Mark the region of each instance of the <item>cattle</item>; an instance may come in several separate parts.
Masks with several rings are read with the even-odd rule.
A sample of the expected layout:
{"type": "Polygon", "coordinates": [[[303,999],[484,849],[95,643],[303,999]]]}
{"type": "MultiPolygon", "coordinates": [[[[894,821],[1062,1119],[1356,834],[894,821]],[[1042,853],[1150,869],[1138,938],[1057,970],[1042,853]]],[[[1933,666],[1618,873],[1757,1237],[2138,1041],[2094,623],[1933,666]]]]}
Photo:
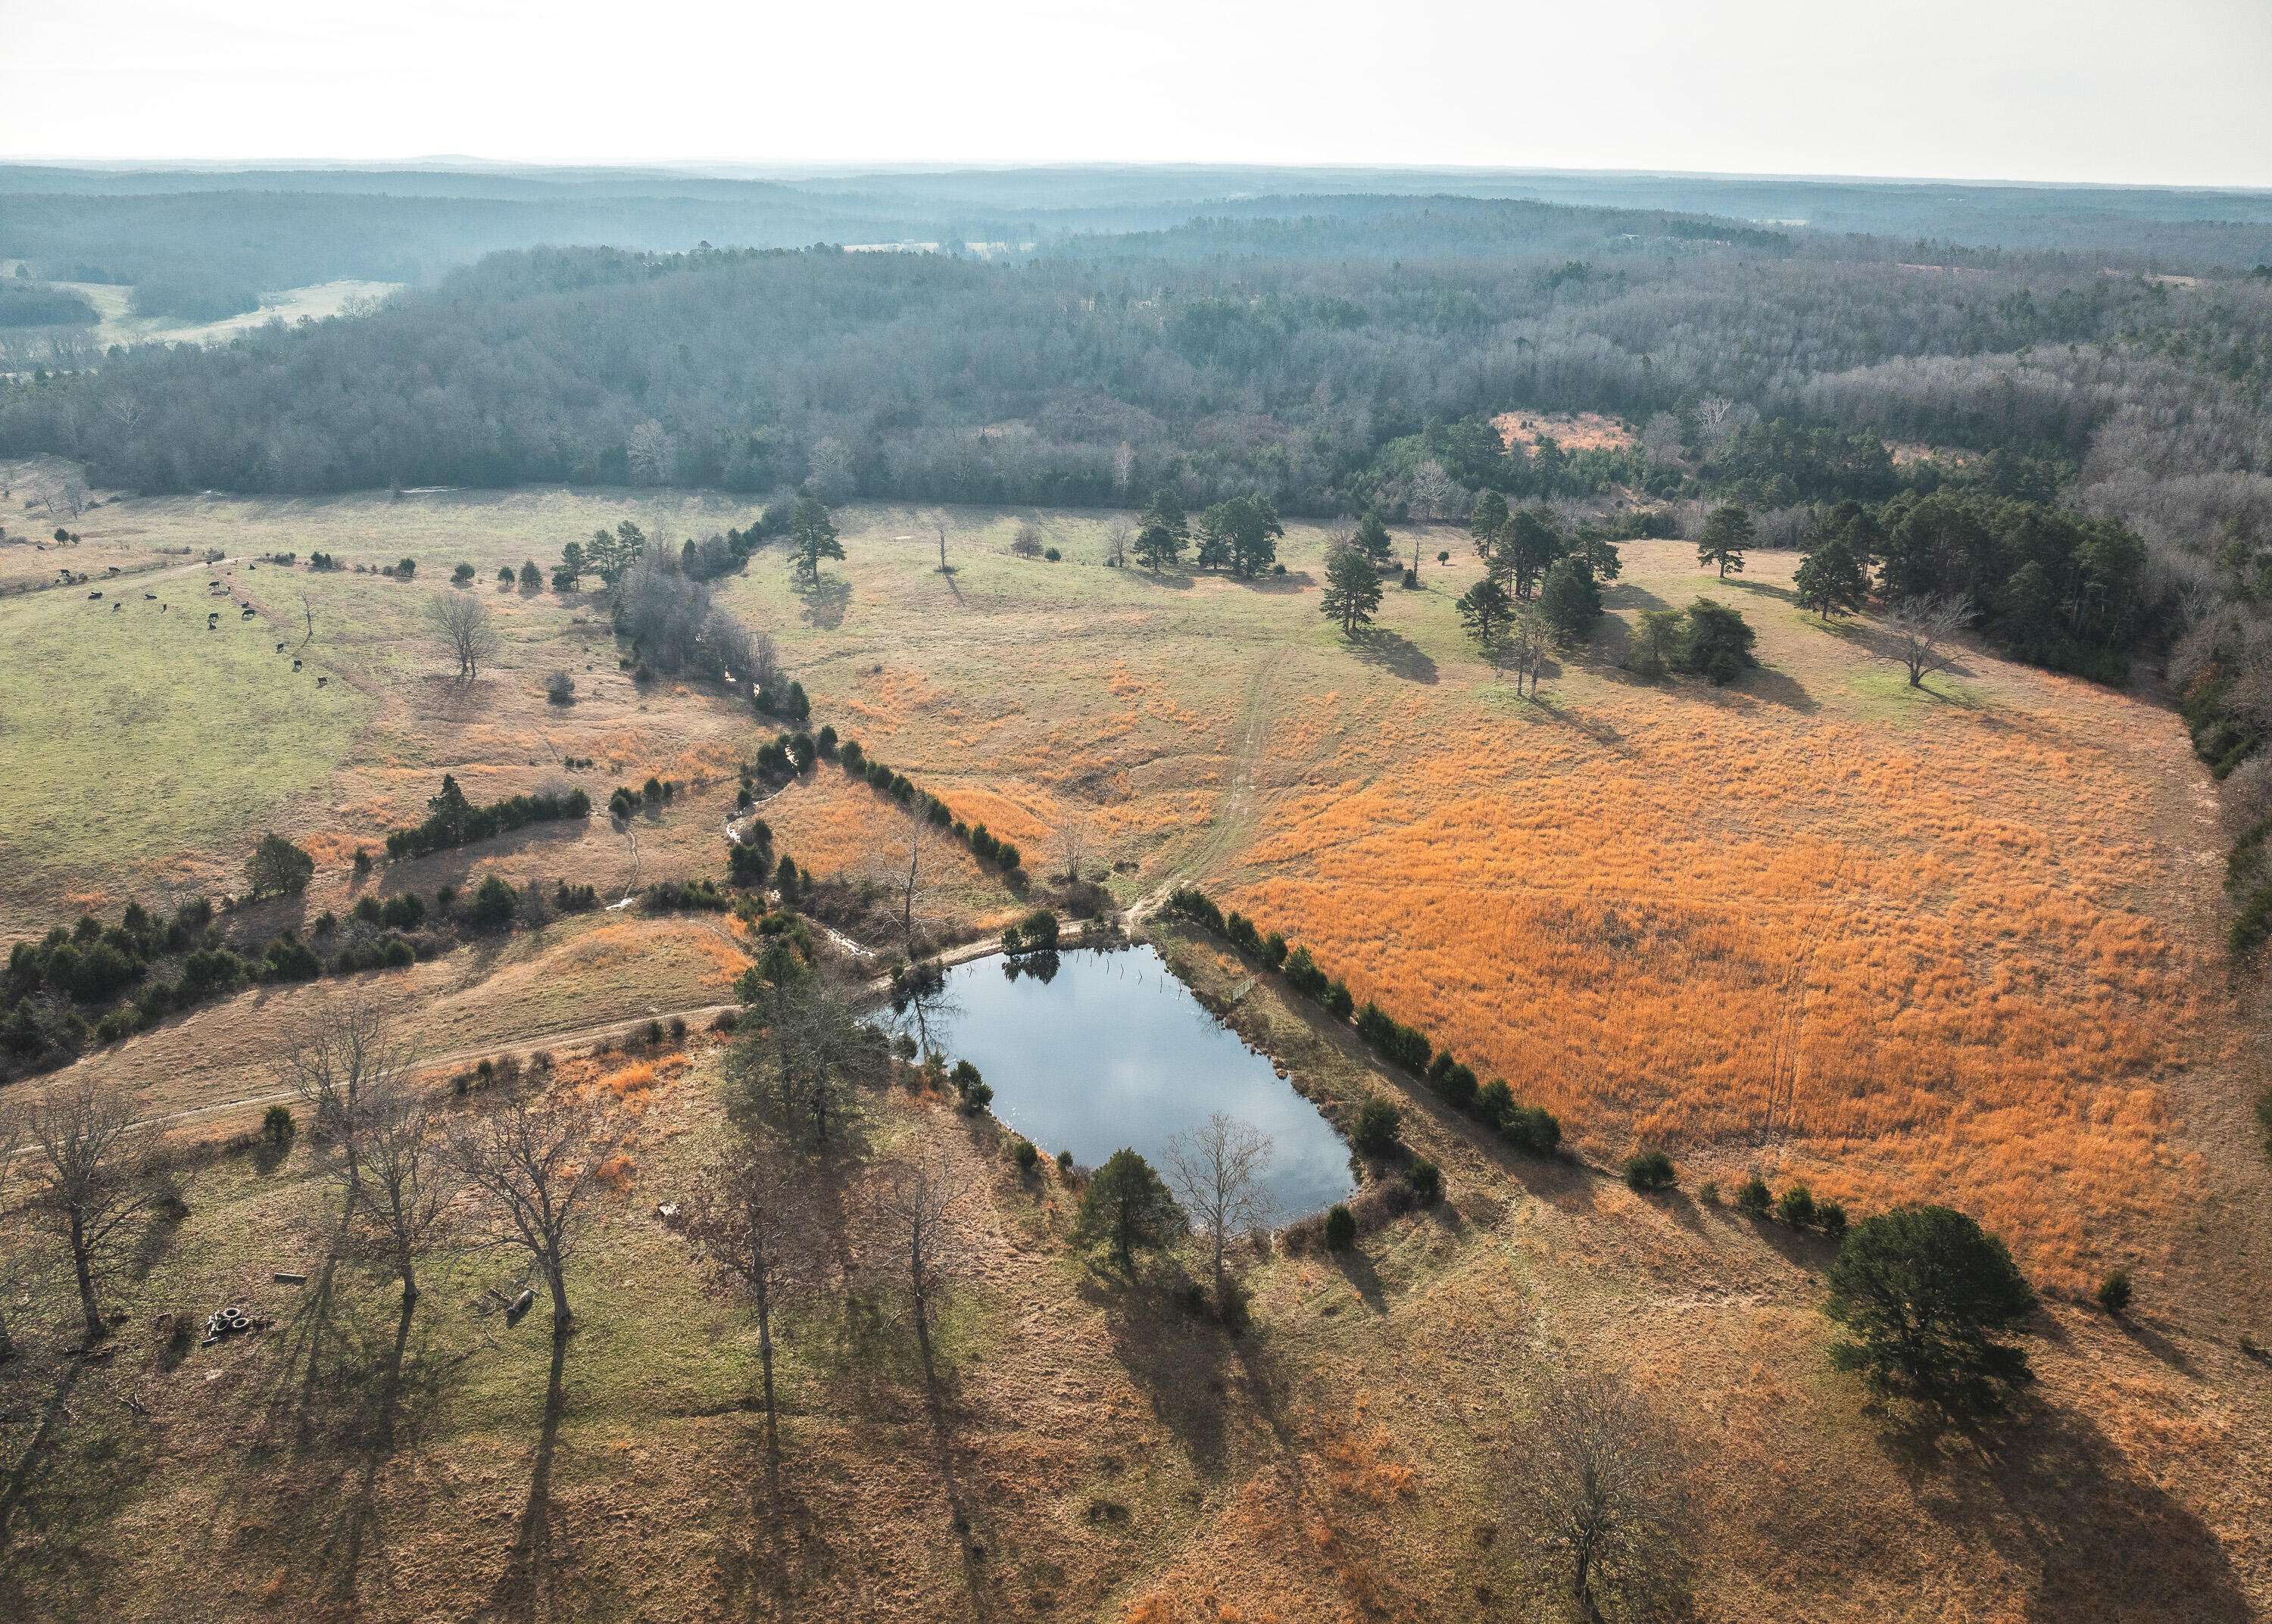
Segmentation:
{"type": "Polygon", "coordinates": [[[155,594],[146,592],[143,595],[146,601],[155,600],[155,594]]]}
{"type": "Polygon", "coordinates": [[[88,600],[97,600],[102,599],[104,595],[102,592],[98,591],[88,593],[88,600]]]}
{"type": "Polygon", "coordinates": [[[302,668],[303,661],[299,659],[295,659],[293,662],[293,669],[295,673],[299,672],[302,668]]]}
{"type": "Polygon", "coordinates": [[[280,653],[283,652],[286,647],[286,644],[282,642],[278,642],[275,645],[275,652],[280,653]]]}
{"type": "Polygon", "coordinates": [[[319,676],[318,680],[318,686],[320,688],[326,686],[328,682],[328,678],[324,676],[319,676]]]}

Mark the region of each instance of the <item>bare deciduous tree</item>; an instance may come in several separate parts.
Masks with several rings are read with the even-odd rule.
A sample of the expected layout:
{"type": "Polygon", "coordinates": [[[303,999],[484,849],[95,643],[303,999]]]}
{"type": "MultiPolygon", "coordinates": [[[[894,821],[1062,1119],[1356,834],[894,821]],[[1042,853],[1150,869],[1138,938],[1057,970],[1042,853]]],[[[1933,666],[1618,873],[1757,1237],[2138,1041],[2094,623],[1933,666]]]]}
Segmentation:
{"type": "MultiPolygon", "coordinates": [[[[1438,460],[1431,458],[1423,461],[1410,475],[1409,499],[1416,517],[1428,523],[1442,519],[1461,495],[1461,488],[1438,460]]],[[[1416,537],[1416,561],[1418,542],[1416,537]]]]}
{"type": "Polygon", "coordinates": [[[100,1285],[140,1220],[163,1198],[164,1190],[142,1165],[146,1135],[136,1124],[134,1100],[124,1090],[92,1079],[58,1084],[31,1107],[28,1131],[37,1155],[34,1216],[65,1245],[71,1257],[87,1337],[92,1342],[105,1334],[100,1310],[100,1285]]]}
{"type": "Polygon", "coordinates": [[[1541,1555],[1564,1576],[1573,1603],[1589,1624],[1661,1616],[1676,1611],[1685,1593],[1684,1517],[1675,1445],[1664,1426],[1622,1375],[1605,1368],[1581,1365],[1558,1371],[1547,1381],[1509,1475],[1518,1516],[1541,1555]]]}
{"type": "Polygon", "coordinates": [[[756,1136],[744,1136],[723,1157],[706,1166],[689,1200],[687,1226],[699,1258],[714,1276],[747,1298],[757,1318],[760,1377],[769,1464],[778,1467],[779,1447],[773,1334],[774,1314],[817,1282],[820,1261],[809,1191],[787,1162],[756,1136]]]}
{"type": "Polygon", "coordinates": [[[1274,1204],[1261,1180],[1274,1148],[1270,1137],[1259,1129],[1218,1112],[1203,1125],[1170,1139],[1165,1157],[1169,1179],[1193,1226],[1208,1248],[1218,1308],[1228,1315],[1231,1306],[1227,1255],[1235,1240],[1267,1224],[1274,1204]]]}
{"type": "Polygon", "coordinates": [[[1059,823],[1052,837],[1052,847],[1058,874],[1069,884],[1077,883],[1081,877],[1081,868],[1088,855],[1088,830],[1086,819],[1076,811],[1068,810],[1059,823]]]}
{"type": "Polygon", "coordinates": [[[1960,653],[1951,642],[1972,615],[1970,602],[1962,596],[1906,597],[1893,606],[1886,622],[1894,637],[1887,655],[1905,667],[1909,687],[1921,688],[1924,677],[1955,666],[1960,653]]]}
{"type": "Polygon", "coordinates": [[[510,1091],[503,1100],[453,1129],[449,1138],[451,1158],[480,1198],[490,1244],[524,1251],[551,1292],[556,1335],[565,1335],[572,1317],[565,1285],[565,1267],[592,1219],[602,1167],[621,1141],[623,1125],[596,1100],[525,1085],[510,1091]]]}
{"type": "Polygon", "coordinates": [[[676,476],[677,455],[676,440],[658,421],[649,419],[634,425],[626,441],[626,456],[635,481],[643,485],[659,486],[669,483],[676,476]]]}
{"type": "Polygon", "coordinates": [[[490,609],[484,600],[468,592],[449,592],[439,594],[429,603],[429,621],[444,652],[458,659],[460,679],[468,681],[476,676],[482,661],[494,658],[501,644],[490,609]]]}
{"type": "Polygon", "coordinates": [[[943,510],[933,513],[930,522],[937,536],[939,561],[937,570],[941,573],[953,573],[948,558],[946,542],[947,539],[948,519],[943,510]]]}
{"type": "Polygon", "coordinates": [[[354,1204],[360,1233],[400,1278],[406,1307],[420,1294],[415,1270],[420,1255],[448,1228],[458,1185],[455,1170],[437,1134],[433,1111],[398,1073],[383,1077],[365,1091],[360,1108],[359,1144],[361,1172],[354,1204]]]}
{"type": "Polygon", "coordinates": [[[911,813],[889,859],[890,884],[901,916],[902,949],[911,959],[916,956],[916,935],[918,910],[925,909],[938,888],[944,838],[921,810],[911,813]]]}
{"type": "Polygon", "coordinates": [[[1510,619],[1502,645],[1506,659],[1516,674],[1518,696],[1523,694],[1526,677],[1530,695],[1536,697],[1539,677],[1551,647],[1551,629],[1536,603],[1526,603],[1519,607],[1510,619]]]}
{"type": "Polygon", "coordinates": [[[913,1326],[927,1372],[931,1365],[931,1310],[967,1265],[968,1256],[956,1212],[969,1193],[945,1152],[925,1152],[887,1169],[875,1209],[885,1242],[899,1254],[894,1282],[908,1292],[913,1326]]]}
{"type": "Polygon", "coordinates": [[[23,483],[23,498],[26,508],[42,510],[50,517],[60,519],[77,518],[85,510],[91,495],[85,477],[76,466],[41,467],[23,483]]]}
{"type": "Polygon", "coordinates": [[[1107,525],[1105,535],[1106,546],[1106,562],[1112,567],[1124,569],[1126,565],[1130,546],[1135,534],[1135,525],[1126,515],[1116,515],[1107,525]]]}
{"type": "Polygon", "coordinates": [[[775,643],[768,632],[751,629],[727,610],[711,607],[699,625],[699,645],[700,663],[751,701],[759,701],[781,690],[782,674],[775,643]]]}
{"type": "Polygon", "coordinates": [[[351,997],[333,1007],[311,1036],[285,1054],[275,1068],[276,1080],[299,1100],[313,1133],[337,1151],[337,1173],[345,1189],[348,1211],[351,1212],[361,1189],[364,1135],[374,1101],[403,1089],[407,1065],[381,1005],[369,998],[351,997]]]}

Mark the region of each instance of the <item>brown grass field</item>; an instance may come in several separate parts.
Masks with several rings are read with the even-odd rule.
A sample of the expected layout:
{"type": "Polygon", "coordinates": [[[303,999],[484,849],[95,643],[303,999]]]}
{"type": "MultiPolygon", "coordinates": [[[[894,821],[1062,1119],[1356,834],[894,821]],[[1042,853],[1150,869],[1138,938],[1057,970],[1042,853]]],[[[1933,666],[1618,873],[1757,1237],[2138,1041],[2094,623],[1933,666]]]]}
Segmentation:
{"type": "MultiPolygon", "coordinates": [[[[1477,569],[1461,533],[1429,539],[1419,592],[1388,591],[1377,629],[1352,646],[1316,610],[1321,532],[1289,525],[1286,576],[1249,584],[1103,569],[1102,516],[954,510],[945,576],[927,513],[864,506],[840,515],[848,560],[796,592],[776,548],[720,595],[776,637],[824,720],[1035,854],[1078,816],[1124,903],[1194,883],[1303,942],[1352,985],[1560,1114],[1592,1168],[1514,1159],[1204,941],[1153,925],[1190,979],[1331,1111],[1392,1090],[1449,1182],[1446,1205],[1374,1235],[1346,1263],[1279,1255],[1252,1268],[1257,1328],[1231,1339],[1067,1255],[1068,1190],[1015,1174],[989,1128],[904,1093],[868,1103],[868,1160],[916,1136],[953,1146],[983,1186],[938,1392],[923,1387],[901,1319],[817,1314],[792,1328],[784,1500],[764,1498],[748,1326],[654,1218],[717,1132],[715,1049],[626,1080],[622,1062],[569,1062],[579,1086],[612,1074],[640,1118],[631,1164],[576,1280],[588,1307],[556,1382],[541,1314],[512,1332],[470,1309],[494,1263],[460,1261],[398,1358],[386,1284],[349,1270],[321,1298],[268,1280],[319,1253],[322,1203],[304,1144],[277,1166],[224,1156],[128,1289],[118,1353],[100,1366],[37,1354],[0,1375],[0,1616],[1273,1620],[1553,1617],[1512,1528],[1502,1480],[1537,1374],[1573,1350],[1626,1366],[1676,1425],[1696,1501],[1696,1612],[1707,1619],[2245,1620],[2272,1607],[2271,1367],[2261,1360],[2272,1192],[2246,1114],[2264,1074],[2255,992],[2223,967],[2215,802],[2169,707],[1976,654],[1913,694],[1859,622],[1825,629],[1790,603],[1788,557],[1716,583],[1680,542],[1629,542],[1604,636],[1523,701],[1461,636],[1452,604],[1477,569]],[[2051,1295],[2022,1418],[1994,1435],[1927,1440],[1889,1427],[1825,1359],[1821,1242],[1754,1225],[1700,1191],[1759,1171],[1869,1211],[1929,1196],[1975,1212],[2051,1295]],[[1613,659],[1632,615],[1706,592],[1745,612],[1762,667],[1730,689],[1633,682],[1613,659]],[[223,1294],[260,1303],[280,1325],[168,1369],[150,1322],[223,1294]],[[1644,1200],[1596,1169],[1642,1144],[1679,1159],[1683,1193],[1644,1200]],[[2126,1325],[2083,1305],[2114,1263],[2140,1283],[2126,1325]],[[1028,518],[1066,555],[1054,565],[1007,552],[1028,518]],[[391,1450],[348,1394],[399,1400],[391,1450]]],[[[77,567],[186,546],[233,562],[135,585],[121,613],[66,588],[0,601],[0,935],[182,886],[232,890],[260,829],[288,833],[319,859],[305,913],[352,903],[351,853],[416,816],[446,770],[477,800],[572,781],[594,795],[654,772],[695,786],[639,833],[639,876],[721,874],[735,769],[768,730],[700,686],[632,684],[593,600],[497,591],[495,573],[627,516],[675,541],[747,522],[749,503],[700,494],[530,492],[295,502],[121,501],[83,515],[77,567]],[[461,558],[505,622],[505,652],[470,689],[449,679],[419,622],[461,558]],[[415,556],[415,582],[251,562],[319,548],[370,564],[415,556]],[[208,578],[258,610],[203,630],[208,578]],[[574,706],[545,703],[553,669],[577,675],[574,706]]],[[[437,1067],[729,1002],[743,946],[720,916],[593,915],[371,979],[437,1067]]],[[[186,1136],[246,1127],[274,1052],[339,987],[248,993],[84,1062],[131,1083],[186,1136]]],[[[620,890],[633,874],[630,846],[599,821],[376,870],[377,889],[554,875],[620,890]]],[[[763,808],[781,848],[821,873],[859,871],[900,815],[826,768],[763,808]]],[[[973,868],[938,905],[976,927],[1006,918],[1014,899],[973,868]]],[[[27,1342],[60,1348],[62,1296],[39,1281],[12,1319],[27,1342]]]]}

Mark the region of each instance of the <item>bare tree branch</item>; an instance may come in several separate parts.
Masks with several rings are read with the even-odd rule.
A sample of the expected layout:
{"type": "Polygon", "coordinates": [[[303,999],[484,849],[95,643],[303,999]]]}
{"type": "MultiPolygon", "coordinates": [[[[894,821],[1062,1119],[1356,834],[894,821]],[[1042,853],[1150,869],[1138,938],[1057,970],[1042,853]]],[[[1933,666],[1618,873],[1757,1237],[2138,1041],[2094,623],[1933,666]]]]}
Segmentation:
{"type": "Polygon", "coordinates": [[[452,1129],[449,1139],[451,1157],[481,1200],[489,1242],[524,1251],[551,1292],[556,1336],[566,1334],[572,1316],[565,1287],[564,1269],[591,1221],[602,1168],[621,1141],[623,1125],[597,1101],[527,1085],[515,1089],[497,1105],[452,1129]]]}
{"type": "Polygon", "coordinates": [[[136,1125],[136,1106],[131,1095],[121,1088],[92,1079],[58,1084],[32,1107],[29,1133],[39,1157],[34,1218],[67,1247],[72,1265],[86,1334],[90,1343],[104,1335],[99,1297],[102,1278],[117,1262],[133,1227],[166,1194],[142,1165],[148,1135],[136,1125]]]}
{"type": "Polygon", "coordinates": [[[1203,1125],[1171,1138],[1164,1153],[1168,1176],[1196,1231],[1208,1248],[1218,1307],[1228,1316],[1231,1307],[1228,1251],[1237,1239],[1268,1224],[1274,1204],[1261,1180],[1274,1151],[1272,1139],[1259,1129],[1218,1112],[1203,1125]]]}
{"type": "Polygon", "coordinates": [[[1962,652],[1951,645],[1953,638],[1969,621],[1973,613],[1969,600],[1960,595],[1906,598],[1895,604],[1886,621],[1895,637],[1887,655],[1906,667],[1909,687],[1920,688],[1924,677],[1955,666],[1962,652]]]}

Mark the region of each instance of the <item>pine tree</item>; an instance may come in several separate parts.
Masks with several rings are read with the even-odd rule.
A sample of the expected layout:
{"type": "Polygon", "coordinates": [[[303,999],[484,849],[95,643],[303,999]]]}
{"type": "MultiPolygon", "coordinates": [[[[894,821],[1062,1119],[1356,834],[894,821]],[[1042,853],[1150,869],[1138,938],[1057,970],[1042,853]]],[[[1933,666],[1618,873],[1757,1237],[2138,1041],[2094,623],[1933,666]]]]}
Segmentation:
{"type": "Polygon", "coordinates": [[[1493,574],[1512,584],[1515,597],[1528,599],[1552,564],[1569,551],[1569,543],[1551,510],[1536,503],[1511,515],[1490,562],[1493,574]]]}
{"type": "Polygon", "coordinates": [[[1835,534],[1819,543],[1804,559],[1794,575],[1794,585],[1800,606],[1817,612],[1825,624],[1834,616],[1860,608],[1867,595],[1866,570],[1843,534],[1835,534]]]}
{"type": "Polygon", "coordinates": [[[439,792],[429,801],[430,821],[443,846],[453,846],[464,844],[466,832],[472,811],[471,806],[452,774],[445,773],[439,792]]]}
{"type": "Polygon", "coordinates": [[[1361,518],[1354,535],[1354,544],[1376,567],[1389,563],[1393,556],[1394,545],[1392,537],[1378,511],[1369,508],[1361,518]]]}
{"type": "Polygon", "coordinates": [[[1189,540],[1190,528],[1182,506],[1169,490],[1162,488],[1156,492],[1143,517],[1132,550],[1138,562],[1155,573],[1176,565],[1189,540]]]}
{"type": "Polygon", "coordinates": [[[827,506],[817,499],[807,497],[798,500],[791,518],[788,533],[793,575],[810,586],[819,580],[819,565],[824,559],[843,560],[846,556],[837,532],[830,519],[827,506]]]}
{"type": "Polygon", "coordinates": [[[1092,1177],[1081,1202],[1072,1236],[1077,1246],[1105,1245],[1124,1271],[1133,1274],[1138,1250],[1157,1250],[1173,1243],[1187,1231],[1185,1215],[1156,1172],[1132,1148],[1117,1151],[1092,1177]]]}
{"type": "Polygon", "coordinates": [[[1321,599],[1321,612],[1339,621],[1345,635],[1353,637],[1359,627],[1370,623],[1382,597],[1378,571],[1371,559],[1355,544],[1335,548],[1326,562],[1326,585],[1321,599]]]}
{"type": "Polygon", "coordinates": [[[1566,647],[1585,640],[1603,616],[1601,593],[1590,570],[1581,557],[1571,556],[1558,560],[1549,570],[1540,594],[1540,608],[1557,641],[1566,647]]]}
{"type": "Polygon", "coordinates": [[[1509,517],[1509,510],[1504,496],[1496,491],[1485,490],[1476,500],[1469,516],[1469,527],[1477,556],[1487,559],[1509,517]]]}
{"type": "Polygon", "coordinates": [[[1743,573],[1745,548],[1755,533],[1749,512],[1740,506],[1724,505],[1715,510],[1708,515],[1698,548],[1699,565],[1716,566],[1722,580],[1731,573],[1743,573]]]}
{"type": "Polygon", "coordinates": [[[1488,575],[1474,584],[1458,600],[1455,607],[1462,623],[1479,645],[1488,649],[1504,634],[1513,615],[1514,603],[1498,580],[1488,575]]]}

